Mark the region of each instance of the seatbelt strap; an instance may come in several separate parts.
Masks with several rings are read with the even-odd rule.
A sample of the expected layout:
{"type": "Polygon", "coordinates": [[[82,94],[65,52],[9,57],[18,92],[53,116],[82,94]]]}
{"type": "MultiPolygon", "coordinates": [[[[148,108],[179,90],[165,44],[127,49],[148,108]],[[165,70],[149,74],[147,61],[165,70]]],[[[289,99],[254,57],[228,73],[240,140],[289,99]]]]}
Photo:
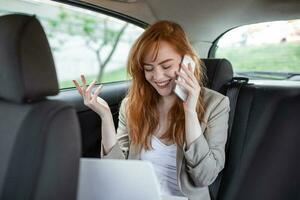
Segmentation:
{"type": "Polygon", "coordinates": [[[249,79],[244,77],[235,77],[228,83],[226,95],[227,96],[229,97],[230,105],[230,110],[228,124],[228,134],[227,141],[225,149],[227,152],[228,145],[230,141],[231,134],[234,120],[235,112],[237,101],[241,87],[246,84],[248,83],[249,79]]]}
{"type": "MultiPolygon", "coordinates": [[[[234,118],[236,105],[240,90],[243,85],[248,83],[249,78],[239,77],[234,77],[227,85],[227,91],[225,95],[229,97],[230,105],[230,110],[228,124],[228,135],[227,142],[225,147],[225,151],[227,152],[231,134],[234,118]]],[[[216,200],[218,199],[218,195],[220,188],[223,175],[223,169],[219,174],[217,178],[209,188],[209,189],[211,200],[216,200]]]]}
{"type": "Polygon", "coordinates": [[[23,122],[17,134],[16,140],[13,148],[5,179],[4,186],[2,193],[1,199],[5,200],[16,199],[26,200],[30,200],[34,199],[35,191],[40,172],[41,165],[43,157],[48,133],[46,125],[60,107],[57,102],[52,104],[49,102],[47,102],[47,107],[44,103],[40,103],[40,105],[36,105],[34,109],[29,112],[26,118],[23,122]]]}

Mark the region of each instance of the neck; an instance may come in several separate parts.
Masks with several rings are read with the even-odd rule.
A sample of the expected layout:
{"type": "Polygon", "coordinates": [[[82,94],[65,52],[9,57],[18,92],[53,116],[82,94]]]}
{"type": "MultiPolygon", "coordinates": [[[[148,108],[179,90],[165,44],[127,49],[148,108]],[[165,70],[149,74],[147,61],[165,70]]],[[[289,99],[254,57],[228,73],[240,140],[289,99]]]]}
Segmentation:
{"type": "Polygon", "coordinates": [[[170,96],[161,97],[159,101],[159,108],[160,112],[167,113],[168,113],[169,109],[170,110],[174,103],[176,99],[176,96],[174,95],[168,95],[170,96]]]}

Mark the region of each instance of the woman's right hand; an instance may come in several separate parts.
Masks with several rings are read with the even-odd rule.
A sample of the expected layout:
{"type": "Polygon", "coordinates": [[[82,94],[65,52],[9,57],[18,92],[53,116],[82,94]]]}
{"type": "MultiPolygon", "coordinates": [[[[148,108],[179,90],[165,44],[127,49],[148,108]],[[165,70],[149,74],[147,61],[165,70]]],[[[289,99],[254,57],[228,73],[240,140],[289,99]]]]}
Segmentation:
{"type": "Polygon", "coordinates": [[[84,76],[85,75],[81,75],[82,86],[80,86],[78,82],[76,80],[72,80],[75,85],[79,93],[83,98],[84,102],[85,105],[97,113],[101,118],[105,117],[110,114],[111,114],[110,109],[106,101],[105,101],[97,95],[101,94],[100,93],[102,86],[103,85],[99,85],[95,91],[96,92],[92,93],[92,89],[96,82],[97,81],[93,81],[87,88],[86,84],[86,80],[84,76]]]}

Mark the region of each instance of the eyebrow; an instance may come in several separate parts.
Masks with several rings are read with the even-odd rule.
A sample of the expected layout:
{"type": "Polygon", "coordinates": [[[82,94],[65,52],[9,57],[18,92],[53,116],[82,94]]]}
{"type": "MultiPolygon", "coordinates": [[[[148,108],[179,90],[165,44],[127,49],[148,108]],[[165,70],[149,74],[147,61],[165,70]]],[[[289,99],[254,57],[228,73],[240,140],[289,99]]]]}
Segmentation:
{"type": "MultiPolygon", "coordinates": [[[[173,60],[171,57],[170,59],[168,59],[164,60],[157,64],[160,65],[173,60]]],[[[144,63],[144,65],[155,66],[153,65],[148,63],[144,63]]]]}

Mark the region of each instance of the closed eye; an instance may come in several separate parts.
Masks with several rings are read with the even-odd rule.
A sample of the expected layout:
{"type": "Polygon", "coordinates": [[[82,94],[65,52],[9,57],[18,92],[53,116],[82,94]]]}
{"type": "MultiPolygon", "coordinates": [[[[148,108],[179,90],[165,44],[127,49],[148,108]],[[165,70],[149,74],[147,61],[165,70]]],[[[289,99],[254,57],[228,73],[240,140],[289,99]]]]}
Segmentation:
{"type": "Polygon", "coordinates": [[[171,67],[171,65],[167,66],[163,66],[162,65],[163,69],[167,69],[171,67]]]}
{"type": "Polygon", "coordinates": [[[150,67],[146,68],[145,66],[144,70],[148,72],[153,71],[153,67],[150,67]]]}

